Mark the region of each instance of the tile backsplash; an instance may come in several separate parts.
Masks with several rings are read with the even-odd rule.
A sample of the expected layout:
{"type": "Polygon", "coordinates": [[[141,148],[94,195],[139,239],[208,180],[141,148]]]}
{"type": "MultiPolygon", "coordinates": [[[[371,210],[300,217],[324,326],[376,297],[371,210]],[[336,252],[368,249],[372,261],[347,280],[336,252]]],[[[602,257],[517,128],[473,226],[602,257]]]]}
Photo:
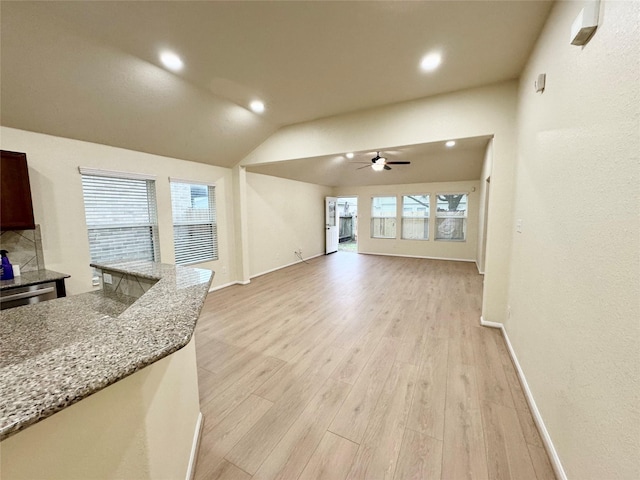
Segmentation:
{"type": "Polygon", "coordinates": [[[127,296],[128,297],[139,298],[151,288],[158,281],[127,274],[121,273],[106,269],[102,269],[103,281],[103,293],[108,294],[113,293],[127,296]],[[111,284],[104,282],[104,274],[107,274],[111,275],[111,284]]]}
{"type": "Polygon", "coordinates": [[[40,270],[45,269],[45,265],[41,239],[40,226],[38,224],[34,230],[16,230],[2,231],[0,234],[0,241],[1,249],[7,250],[9,259],[13,265],[19,265],[21,272],[40,270]]]}

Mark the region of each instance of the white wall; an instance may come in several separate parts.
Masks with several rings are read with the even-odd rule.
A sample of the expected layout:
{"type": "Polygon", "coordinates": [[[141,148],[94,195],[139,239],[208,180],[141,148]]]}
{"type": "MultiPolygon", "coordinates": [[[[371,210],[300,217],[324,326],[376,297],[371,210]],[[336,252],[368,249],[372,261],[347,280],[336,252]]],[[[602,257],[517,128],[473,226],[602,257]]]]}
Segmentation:
{"type": "Polygon", "coordinates": [[[480,178],[479,187],[479,197],[478,201],[479,205],[478,218],[477,253],[477,264],[479,272],[484,273],[485,267],[485,260],[486,240],[488,224],[487,219],[487,196],[490,196],[490,182],[487,181],[490,177],[492,169],[493,157],[493,140],[490,140],[487,146],[480,178]]]}
{"type": "Polygon", "coordinates": [[[187,346],[171,355],[4,440],[0,445],[2,478],[6,480],[31,479],[47,480],[126,479],[185,479],[199,413],[199,406],[195,344],[193,339],[187,346]]]}
{"type": "Polygon", "coordinates": [[[517,82],[507,82],[378,108],[282,128],[240,162],[246,165],[374,149],[390,149],[396,146],[435,142],[457,138],[493,135],[493,158],[489,212],[489,231],[485,271],[483,315],[487,321],[502,322],[506,318],[507,278],[510,252],[514,170],[516,151],[516,116],[517,82]]]}
{"type": "Polygon", "coordinates": [[[332,189],[328,187],[246,172],[247,189],[247,213],[250,275],[254,276],[299,261],[293,252],[301,247],[304,258],[324,253],[325,239],[324,198],[332,194],[332,189]]]}
{"type": "Polygon", "coordinates": [[[81,176],[78,171],[79,166],[111,170],[153,174],[157,175],[156,184],[161,261],[167,263],[174,263],[173,234],[169,177],[215,182],[216,190],[219,253],[219,261],[202,263],[194,266],[215,270],[213,286],[225,284],[231,281],[235,266],[233,215],[232,175],[230,169],[138,152],[102,145],[2,127],[0,131],[0,145],[2,149],[26,152],[32,193],[35,221],[41,225],[45,263],[48,269],[70,274],[67,284],[68,294],[82,293],[92,289],[91,280],[92,273],[82,191],[81,176]]]}
{"type": "Polygon", "coordinates": [[[334,193],[339,196],[349,195],[358,196],[358,252],[363,253],[371,253],[461,260],[476,261],[476,256],[478,225],[478,206],[479,194],[477,181],[460,182],[421,183],[415,184],[353,187],[337,188],[334,193]],[[434,241],[435,231],[436,193],[468,193],[467,241],[461,242],[434,241]],[[429,224],[430,240],[407,240],[401,239],[401,223],[400,219],[401,211],[402,195],[431,193],[431,215],[429,224]],[[397,196],[398,213],[397,224],[397,239],[392,239],[371,238],[371,198],[378,195],[397,196]]]}
{"type": "Polygon", "coordinates": [[[640,2],[602,1],[601,22],[593,38],[584,48],[569,45],[569,31],[584,2],[557,2],[521,78],[519,95],[517,175],[516,179],[515,218],[523,220],[523,233],[514,233],[508,301],[513,311],[505,326],[569,479],[640,479],[640,310],[639,207],[640,173],[640,2]],[[548,74],[544,94],[534,93],[534,80],[539,73],[548,74]]]}

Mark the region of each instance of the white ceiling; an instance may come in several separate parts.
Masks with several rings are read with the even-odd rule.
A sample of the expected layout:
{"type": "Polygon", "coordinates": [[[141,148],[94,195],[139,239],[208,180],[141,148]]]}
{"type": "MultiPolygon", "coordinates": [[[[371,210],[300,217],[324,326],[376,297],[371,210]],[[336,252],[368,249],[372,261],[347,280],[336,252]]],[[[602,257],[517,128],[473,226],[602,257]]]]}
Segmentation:
{"type": "Polygon", "coordinates": [[[442,142],[397,147],[393,149],[380,152],[388,161],[410,161],[411,165],[389,165],[393,170],[377,172],[370,167],[372,158],[376,155],[376,151],[356,152],[353,159],[349,159],[342,155],[317,157],[247,166],[247,171],[329,186],[350,186],[421,183],[474,180],[479,179],[489,137],[457,139],[455,147],[449,148],[442,142]]]}
{"type": "Polygon", "coordinates": [[[1,117],[3,125],[223,166],[235,165],[280,126],[476,86],[518,77],[550,10],[551,1],[301,2],[2,2],[1,117]],[[161,66],[157,56],[163,48],[177,52],[186,63],[183,72],[171,73],[161,66]],[[418,71],[419,59],[432,49],[443,52],[442,68],[430,74],[418,71]],[[243,108],[255,97],[265,101],[268,110],[261,117],[243,108]]]}

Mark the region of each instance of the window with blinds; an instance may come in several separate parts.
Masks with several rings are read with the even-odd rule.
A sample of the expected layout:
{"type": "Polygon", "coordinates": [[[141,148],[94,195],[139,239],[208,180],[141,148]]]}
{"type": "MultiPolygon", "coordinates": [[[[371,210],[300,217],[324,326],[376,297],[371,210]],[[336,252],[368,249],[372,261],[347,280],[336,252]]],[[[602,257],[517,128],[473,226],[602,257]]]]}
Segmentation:
{"type": "Polygon", "coordinates": [[[116,172],[87,173],[89,169],[81,169],[86,220],[88,231],[91,259],[95,263],[100,263],[116,261],[139,260],[160,261],[159,248],[155,184],[155,180],[144,178],[127,178],[124,172],[120,178],[116,172]]]}
{"type": "Polygon", "coordinates": [[[171,194],[173,218],[175,258],[175,264],[188,264],[204,262],[218,259],[217,230],[215,200],[215,186],[171,180],[171,194]]]}

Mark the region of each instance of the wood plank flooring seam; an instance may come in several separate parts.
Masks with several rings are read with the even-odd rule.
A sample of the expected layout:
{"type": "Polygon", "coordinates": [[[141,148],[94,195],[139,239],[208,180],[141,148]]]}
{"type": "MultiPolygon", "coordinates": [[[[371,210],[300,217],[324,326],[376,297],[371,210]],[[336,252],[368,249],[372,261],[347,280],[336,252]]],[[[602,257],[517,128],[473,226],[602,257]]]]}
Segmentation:
{"type": "MultiPolygon", "coordinates": [[[[388,380],[391,374],[395,360],[397,356],[397,350],[394,350],[394,354],[392,359],[388,362],[390,366],[387,372],[384,376],[384,378],[380,378],[379,381],[380,385],[374,402],[370,405],[369,415],[376,411],[384,386],[388,380]]],[[[345,400],[349,399],[350,395],[353,391],[354,387],[359,384],[358,383],[360,377],[367,369],[369,362],[374,362],[379,359],[375,358],[373,353],[371,357],[358,376],[355,382],[345,400]]],[[[362,439],[370,421],[371,421],[371,418],[368,418],[359,433],[361,439],[362,439]]],[[[384,341],[390,342],[395,341],[383,336],[380,342],[381,343],[384,341]]],[[[340,410],[342,409],[338,410],[338,414],[342,411],[340,410]]],[[[330,423],[329,429],[331,429],[331,425],[330,423]]],[[[330,430],[334,433],[338,434],[332,430],[330,430]]],[[[377,346],[374,352],[377,351],[377,346]]],[[[367,387],[370,387],[368,384],[367,387]]],[[[369,388],[367,390],[368,393],[369,388]]],[[[334,418],[334,420],[338,415],[334,418]]]]}
{"type": "Polygon", "coordinates": [[[327,429],[344,402],[351,388],[349,384],[327,377],[323,385],[313,397],[287,431],[283,435],[272,451],[265,459],[256,472],[253,478],[286,480],[299,477],[306,468],[314,453],[327,433],[327,429]],[[318,442],[309,450],[300,450],[301,446],[309,446],[310,442],[318,442]],[[278,459],[278,454],[274,452],[279,449],[285,454],[278,459]],[[302,459],[304,463],[301,468],[298,462],[302,459]]]}
{"type": "MultiPolygon", "coordinates": [[[[406,442],[406,434],[408,429],[405,425],[405,427],[402,433],[402,440],[399,449],[399,454],[394,466],[394,470],[390,478],[391,479],[395,480],[396,475],[398,471],[398,467],[399,461],[403,451],[406,446],[405,444],[406,442]]],[[[415,394],[415,388],[414,390],[414,396],[415,394]]],[[[409,409],[410,411],[411,406],[411,404],[409,409]]],[[[403,479],[399,479],[397,480],[401,480],[403,479]]]]}
{"type": "MultiPolygon", "coordinates": [[[[325,378],[317,389],[315,394],[311,395],[307,401],[301,406],[299,412],[291,422],[289,426],[283,433],[278,441],[274,442],[273,446],[269,450],[268,454],[265,455],[263,459],[260,463],[255,470],[257,472],[265,461],[267,460],[277,446],[280,440],[285,437],[290,430],[309,404],[314,398],[317,393],[323,388],[325,383],[327,382],[328,378],[325,378]]],[[[235,450],[231,449],[229,453],[233,452],[235,450]]],[[[225,459],[229,460],[225,454],[225,459]]],[[[238,443],[240,443],[241,439],[238,443]]]]}
{"type": "MultiPolygon", "coordinates": [[[[450,359],[450,351],[448,347],[447,352],[447,373],[445,383],[445,411],[443,425],[443,429],[442,452],[441,457],[440,468],[441,476],[444,469],[444,457],[445,459],[444,450],[444,436],[447,429],[447,418],[446,411],[448,403],[448,393],[449,387],[448,383],[449,379],[450,359]]],[[[426,350],[426,344],[425,347],[426,350]]]]}
{"type": "Polygon", "coordinates": [[[232,465],[248,475],[250,477],[252,477],[252,475],[248,472],[232,462],[225,457],[223,457],[225,461],[226,461],[232,465]]]}
{"type": "MultiPolygon", "coordinates": [[[[356,384],[360,376],[365,369],[371,358],[374,352],[375,352],[379,345],[382,341],[384,337],[383,333],[375,343],[375,345],[371,348],[371,352],[368,356],[365,363],[356,377],[353,381],[352,386],[356,384]]],[[[340,364],[336,366],[336,370],[339,367],[343,367],[340,364]]],[[[354,343],[354,344],[361,339],[359,337],[354,343]]],[[[348,357],[349,351],[346,356],[348,357]]]]}
{"type": "Polygon", "coordinates": [[[335,432],[334,432],[329,428],[328,427],[327,431],[341,438],[357,445],[360,445],[360,443],[356,442],[345,437],[335,432]]]}
{"type": "Polygon", "coordinates": [[[415,429],[409,427],[405,427],[406,430],[411,430],[411,431],[431,438],[438,441],[442,442],[442,440],[427,434],[421,432],[415,429]]]}

